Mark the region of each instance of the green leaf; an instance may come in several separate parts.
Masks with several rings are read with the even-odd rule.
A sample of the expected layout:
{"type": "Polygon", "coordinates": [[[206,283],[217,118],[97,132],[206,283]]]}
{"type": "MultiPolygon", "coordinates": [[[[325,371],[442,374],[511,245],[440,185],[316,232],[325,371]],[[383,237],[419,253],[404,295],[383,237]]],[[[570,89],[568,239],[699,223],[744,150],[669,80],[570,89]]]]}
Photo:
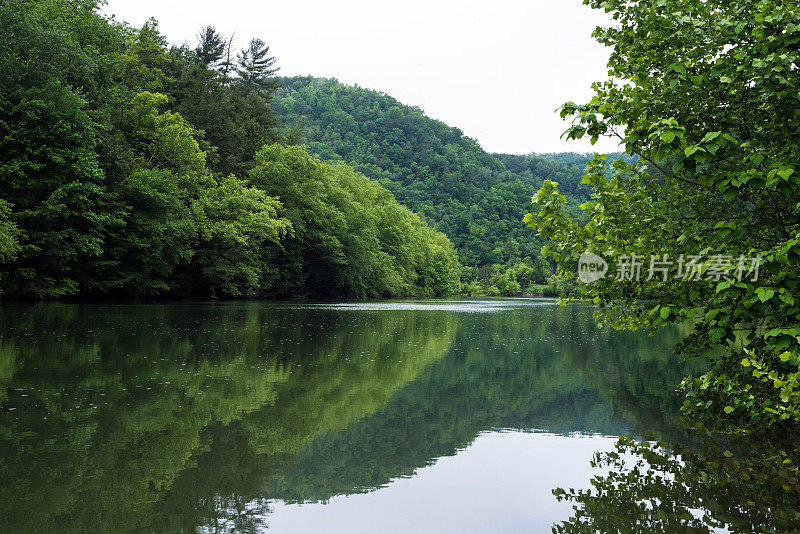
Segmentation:
{"type": "Polygon", "coordinates": [[[766,302],[774,296],[775,292],[774,290],[768,288],[760,287],[756,289],[756,293],[759,299],[762,303],[766,302]]]}
{"type": "Polygon", "coordinates": [[[709,335],[713,342],[718,342],[726,335],[726,330],[723,328],[716,327],[718,328],[713,328],[709,331],[709,335]]]}

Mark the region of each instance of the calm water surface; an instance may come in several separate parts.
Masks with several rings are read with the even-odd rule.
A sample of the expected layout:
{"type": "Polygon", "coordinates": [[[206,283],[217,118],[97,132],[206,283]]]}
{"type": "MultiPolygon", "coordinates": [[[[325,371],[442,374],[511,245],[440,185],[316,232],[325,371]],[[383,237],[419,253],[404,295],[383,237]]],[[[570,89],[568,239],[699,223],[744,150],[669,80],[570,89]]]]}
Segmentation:
{"type": "Polygon", "coordinates": [[[676,441],[683,435],[675,387],[693,368],[670,354],[681,333],[668,329],[657,334],[612,332],[595,327],[590,308],[530,299],[488,299],[316,304],[264,303],[137,305],[6,305],[0,308],[0,532],[264,532],[545,532],[571,515],[571,504],[557,502],[550,491],[556,487],[586,488],[594,472],[588,463],[595,452],[612,450],[616,435],[642,436],[647,430],[676,441]]]}

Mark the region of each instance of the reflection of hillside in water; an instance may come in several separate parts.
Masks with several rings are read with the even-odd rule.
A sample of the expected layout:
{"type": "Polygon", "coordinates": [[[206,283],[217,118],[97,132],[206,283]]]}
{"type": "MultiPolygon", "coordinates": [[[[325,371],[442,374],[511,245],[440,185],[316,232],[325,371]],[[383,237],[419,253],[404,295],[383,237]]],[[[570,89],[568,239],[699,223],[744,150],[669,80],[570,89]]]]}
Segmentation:
{"type": "Polygon", "coordinates": [[[275,474],[268,480],[266,494],[290,501],[325,500],[337,494],[371,490],[399,476],[411,476],[416,469],[468,446],[482,430],[503,428],[545,431],[564,434],[579,433],[614,435],[655,433],[682,440],[683,428],[678,417],[679,400],[674,388],[692,367],[672,357],[671,347],[681,339],[677,330],[662,331],[652,338],[645,334],[599,331],[593,321],[590,308],[549,306],[545,308],[518,308],[502,313],[461,315],[456,339],[446,358],[431,365],[423,374],[398,392],[380,410],[340,431],[319,436],[296,456],[275,461],[275,474]]]}
{"type": "Polygon", "coordinates": [[[0,523],[27,530],[193,530],[223,516],[243,530],[275,498],[313,500],[377,487],[468,445],[479,432],[495,427],[607,433],[653,429],[674,434],[679,427],[672,390],[685,372],[669,355],[677,334],[666,332],[652,339],[644,335],[598,332],[587,308],[563,308],[512,301],[452,302],[318,307],[253,303],[222,305],[106,306],[47,305],[3,308],[0,318],[0,498],[0,523]]]}

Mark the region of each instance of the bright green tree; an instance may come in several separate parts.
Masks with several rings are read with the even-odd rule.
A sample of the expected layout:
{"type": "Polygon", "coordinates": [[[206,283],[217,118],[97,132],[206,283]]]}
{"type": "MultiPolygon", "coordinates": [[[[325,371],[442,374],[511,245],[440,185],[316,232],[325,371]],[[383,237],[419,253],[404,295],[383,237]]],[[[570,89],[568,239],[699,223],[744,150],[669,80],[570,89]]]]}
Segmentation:
{"type": "Polygon", "coordinates": [[[278,295],[305,294],[334,296],[373,297],[411,295],[427,296],[452,294],[458,287],[459,264],[454,249],[446,237],[427,226],[418,216],[399,204],[387,190],[350,167],[324,163],[300,146],[268,145],[257,154],[255,167],[249,174],[252,184],[283,203],[285,217],[291,221],[293,232],[279,247],[267,245],[264,256],[270,267],[265,284],[265,292],[278,295]]]}
{"type": "Polygon", "coordinates": [[[546,248],[566,275],[575,276],[578,256],[588,249],[614,262],[624,255],[641,255],[645,265],[641,281],[618,281],[613,270],[605,279],[582,287],[580,297],[595,302],[618,325],[651,325],[690,321],[695,329],[680,347],[685,353],[706,355],[713,365],[707,374],[684,381],[689,397],[684,409],[705,425],[743,432],[762,426],[796,432],[800,418],[800,148],[800,78],[796,75],[800,59],[800,9],[795,1],[765,0],[656,1],[586,0],[592,7],[607,10],[615,24],[595,32],[598,41],[611,47],[610,80],[594,85],[595,96],[587,105],[565,104],[561,115],[576,118],[567,135],[572,138],[610,136],[621,140],[628,153],[640,156],[641,164],[616,163],[610,180],[601,157],[590,168],[584,180],[594,188],[593,200],[582,206],[589,222],[581,225],[563,214],[564,198],[550,181],[534,197],[541,211],[526,220],[553,243],[546,248]],[[680,256],[700,255],[698,282],[675,277],[680,256]],[[667,280],[660,274],[645,282],[651,254],[661,260],[666,253],[675,264],[667,280]],[[750,257],[762,259],[757,278],[750,257]]]}
{"type": "Polygon", "coordinates": [[[11,210],[11,206],[8,202],[0,200],[0,264],[9,262],[15,259],[16,255],[19,251],[19,242],[20,234],[19,229],[14,222],[10,220],[11,210]]]}
{"type": "Polygon", "coordinates": [[[132,169],[116,184],[115,193],[126,210],[125,225],[109,237],[109,246],[104,255],[105,268],[95,277],[93,290],[102,293],[113,291],[145,295],[166,292],[175,288],[170,279],[176,267],[192,258],[194,251],[193,244],[199,230],[195,202],[202,192],[213,183],[205,166],[205,155],[194,138],[192,128],[177,114],[159,111],[159,107],[166,103],[166,95],[143,92],[137,95],[130,104],[124,119],[117,127],[125,138],[132,169]]]}
{"type": "Polygon", "coordinates": [[[200,241],[191,265],[197,272],[193,273],[193,294],[200,296],[223,297],[236,297],[258,293],[265,265],[261,255],[262,245],[266,242],[278,244],[291,228],[291,222],[278,216],[282,204],[276,199],[268,196],[261,190],[248,186],[245,182],[232,175],[225,178],[220,178],[216,186],[205,189],[196,204],[202,216],[200,224],[200,241]]]}

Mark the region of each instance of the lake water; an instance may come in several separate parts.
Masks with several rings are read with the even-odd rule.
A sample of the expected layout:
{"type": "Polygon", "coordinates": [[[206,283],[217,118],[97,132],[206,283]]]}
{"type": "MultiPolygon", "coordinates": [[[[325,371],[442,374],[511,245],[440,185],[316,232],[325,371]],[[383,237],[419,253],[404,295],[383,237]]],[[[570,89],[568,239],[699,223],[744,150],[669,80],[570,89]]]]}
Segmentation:
{"type": "Polygon", "coordinates": [[[385,533],[549,532],[552,525],[570,517],[573,505],[557,501],[551,492],[556,487],[589,488],[592,454],[612,449],[618,435],[643,436],[647,430],[677,441],[683,435],[675,389],[683,376],[697,369],[671,355],[681,332],[667,329],[654,335],[607,331],[594,325],[591,308],[533,299],[474,299],[320,304],[259,302],[149,305],[6,305],[0,308],[0,532],[220,532],[235,531],[385,533]]]}

